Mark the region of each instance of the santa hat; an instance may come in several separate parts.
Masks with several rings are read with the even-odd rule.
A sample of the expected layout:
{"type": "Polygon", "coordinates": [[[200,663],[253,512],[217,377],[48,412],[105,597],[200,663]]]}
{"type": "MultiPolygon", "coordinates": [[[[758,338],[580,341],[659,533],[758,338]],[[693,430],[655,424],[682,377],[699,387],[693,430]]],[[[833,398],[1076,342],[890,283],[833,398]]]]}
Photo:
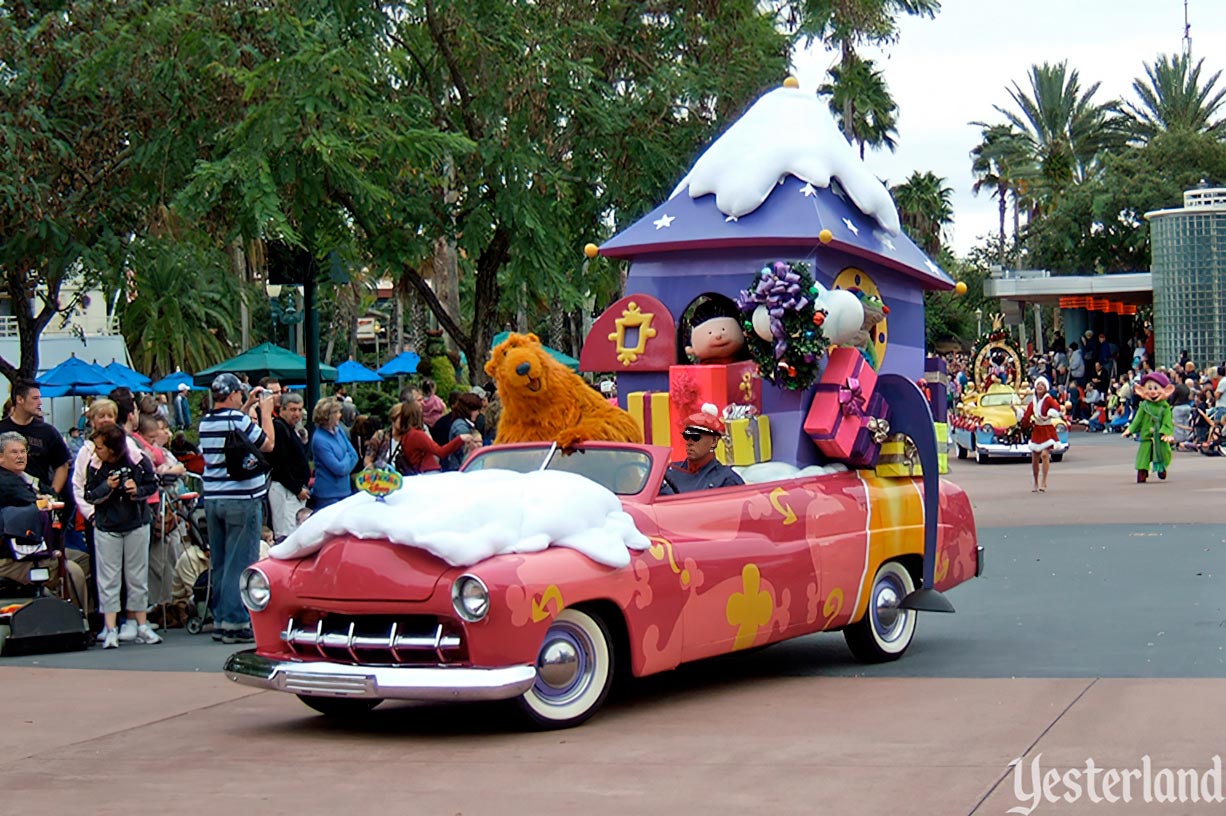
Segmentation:
{"type": "Polygon", "coordinates": [[[718,410],[714,404],[707,403],[702,406],[702,411],[690,415],[686,421],[685,431],[696,431],[702,433],[720,436],[724,435],[724,425],[718,415],[718,410]]]}

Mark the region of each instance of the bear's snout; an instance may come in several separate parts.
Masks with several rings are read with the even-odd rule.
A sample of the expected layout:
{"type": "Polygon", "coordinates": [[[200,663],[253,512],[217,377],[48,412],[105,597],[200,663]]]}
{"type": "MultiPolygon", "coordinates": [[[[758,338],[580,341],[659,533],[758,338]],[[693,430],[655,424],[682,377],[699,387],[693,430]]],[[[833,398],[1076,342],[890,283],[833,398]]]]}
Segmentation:
{"type": "Polygon", "coordinates": [[[522,362],[517,365],[515,370],[518,375],[523,376],[527,375],[531,369],[530,363],[526,362],[522,362]]]}

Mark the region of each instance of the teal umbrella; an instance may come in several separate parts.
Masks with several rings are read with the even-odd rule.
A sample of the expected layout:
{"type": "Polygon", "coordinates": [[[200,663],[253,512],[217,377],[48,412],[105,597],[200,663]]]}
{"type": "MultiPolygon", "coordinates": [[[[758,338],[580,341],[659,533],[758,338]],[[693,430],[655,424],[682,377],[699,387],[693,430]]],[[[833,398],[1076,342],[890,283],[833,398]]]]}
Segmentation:
{"type": "MultiPolygon", "coordinates": [[[[573,371],[578,372],[579,368],[579,361],[567,354],[547,346],[543,346],[544,350],[548,353],[555,359],[573,371]]],[[[493,338],[491,348],[495,347],[507,339],[509,332],[501,332],[493,338]]]]}
{"type": "MultiPolygon", "coordinates": [[[[216,375],[222,373],[247,374],[252,383],[264,377],[273,377],[286,382],[304,382],[306,378],[306,358],[289,350],[269,343],[264,343],[224,362],[194,374],[194,382],[207,387],[216,375]]],[[[333,381],[337,376],[337,369],[321,362],[319,366],[321,380],[333,381]]]]}

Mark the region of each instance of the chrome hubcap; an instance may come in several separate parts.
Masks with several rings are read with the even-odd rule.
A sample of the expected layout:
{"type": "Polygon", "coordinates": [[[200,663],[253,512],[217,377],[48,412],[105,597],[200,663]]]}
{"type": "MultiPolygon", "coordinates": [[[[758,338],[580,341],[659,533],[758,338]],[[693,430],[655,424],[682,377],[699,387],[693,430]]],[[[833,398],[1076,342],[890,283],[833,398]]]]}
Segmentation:
{"type": "Polygon", "coordinates": [[[538,677],[545,684],[555,689],[563,689],[573,683],[579,671],[580,662],[577,648],[567,639],[558,639],[550,642],[542,649],[538,662],[538,677]]]}
{"type": "Polygon", "coordinates": [[[894,576],[886,576],[877,587],[874,599],[873,615],[876,629],[879,636],[883,641],[889,642],[899,638],[906,627],[908,612],[899,608],[904,589],[894,576]]]}

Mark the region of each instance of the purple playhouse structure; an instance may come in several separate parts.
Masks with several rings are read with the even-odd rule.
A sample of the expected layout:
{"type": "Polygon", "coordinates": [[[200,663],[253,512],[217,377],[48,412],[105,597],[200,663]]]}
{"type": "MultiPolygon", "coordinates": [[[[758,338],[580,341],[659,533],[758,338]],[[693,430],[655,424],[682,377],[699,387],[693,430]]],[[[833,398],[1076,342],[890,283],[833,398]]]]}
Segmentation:
{"type": "MultiPolygon", "coordinates": [[[[924,378],[925,355],[924,291],[953,289],[956,283],[901,231],[895,207],[884,185],[872,174],[835,126],[825,99],[793,87],[782,87],[764,94],[705,151],[668,200],[600,247],[602,256],[630,260],[625,297],[599,317],[585,344],[580,363],[582,371],[616,371],[621,405],[630,393],[668,391],[670,365],[683,364],[685,310],[706,294],[734,299],[750,284],[757,270],[776,261],[805,262],[814,280],[828,289],[858,289],[883,300],[889,316],[872,331],[878,372],[901,374],[913,381],[924,378]]],[[[769,417],[776,459],[802,466],[822,461],[822,456],[801,428],[814,390],[791,391],[764,383],[761,410],[769,417]]]]}

